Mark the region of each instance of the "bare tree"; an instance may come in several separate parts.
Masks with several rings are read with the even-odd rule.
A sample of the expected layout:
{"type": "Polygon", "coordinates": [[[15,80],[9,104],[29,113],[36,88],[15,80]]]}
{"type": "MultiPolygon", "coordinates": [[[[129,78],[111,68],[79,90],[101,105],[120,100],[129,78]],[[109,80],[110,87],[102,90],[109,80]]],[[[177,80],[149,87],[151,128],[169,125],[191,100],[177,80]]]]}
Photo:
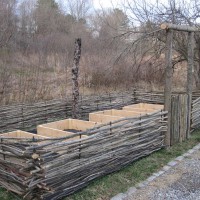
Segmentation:
{"type": "MultiPolygon", "coordinates": [[[[151,52],[157,53],[157,56],[164,54],[162,50],[166,40],[165,32],[159,31],[160,25],[161,23],[166,22],[178,24],[194,25],[198,26],[199,14],[198,15],[200,6],[198,1],[191,1],[189,2],[185,0],[168,0],[167,2],[163,2],[157,1],[153,3],[149,1],[145,0],[140,1],[134,0],[126,0],[126,4],[124,8],[129,14],[131,21],[132,19],[132,24],[136,24],[136,26],[143,27],[140,35],[142,39],[144,37],[149,39],[151,42],[154,41],[153,43],[154,45],[157,40],[156,45],[152,46],[151,52]],[[158,30],[156,33],[155,30],[158,30]]],[[[179,32],[174,34],[174,38],[175,42],[173,46],[174,51],[176,56],[173,57],[173,68],[177,64],[187,60],[187,34],[179,32]]],[[[199,65],[200,59],[198,51],[198,47],[195,51],[195,69],[196,73],[195,74],[196,86],[199,87],[200,77],[196,76],[199,74],[199,65]]],[[[198,34],[196,34],[196,44],[198,44],[198,34]]],[[[147,44],[146,41],[145,39],[145,44],[147,44]]],[[[134,36],[134,30],[133,33],[134,36]]]]}
{"type": "Polygon", "coordinates": [[[13,35],[15,30],[16,30],[16,19],[15,15],[16,1],[14,0],[7,0],[9,1],[0,0],[0,35],[0,48],[3,47],[5,47],[8,43],[13,35]]]}
{"type": "Polygon", "coordinates": [[[67,0],[67,12],[74,17],[75,17],[77,21],[84,20],[86,19],[88,15],[90,10],[91,10],[92,1],[90,0],[67,0]]]}
{"type": "MultiPolygon", "coordinates": [[[[164,64],[163,50],[165,45],[166,35],[159,27],[161,22],[173,22],[179,24],[197,24],[198,20],[199,5],[198,1],[194,1],[189,5],[183,0],[177,1],[171,0],[167,3],[150,3],[146,0],[139,1],[135,0],[126,1],[125,7],[118,9],[112,9],[97,11],[92,13],[92,7],[91,0],[67,1],[65,9],[58,4],[56,0],[23,0],[16,4],[14,0],[0,0],[0,49],[1,53],[0,58],[0,68],[2,77],[0,82],[1,88],[0,95],[4,100],[7,93],[6,102],[13,101],[35,101],[41,99],[47,99],[58,97],[66,96],[67,91],[71,92],[71,67],[73,59],[74,38],[82,38],[82,49],[80,73],[80,92],[84,91],[93,92],[102,91],[102,87],[105,89],[110,90],[141,85],[145,87],[151,87],[163,84],[164,64]]],[[[176,52],[173,61],[174,67],[178,63],[187,59],[187,35],[176,33],[175,38],[174,48],[176,52]]],[[[199,67],[200,45],[195,49],[196,73],[196,83],[200,85],[200,72],[199,67]]],[[[195,36],[197,43],[199,40],[199,36],[197,33],[195,36]]]]}

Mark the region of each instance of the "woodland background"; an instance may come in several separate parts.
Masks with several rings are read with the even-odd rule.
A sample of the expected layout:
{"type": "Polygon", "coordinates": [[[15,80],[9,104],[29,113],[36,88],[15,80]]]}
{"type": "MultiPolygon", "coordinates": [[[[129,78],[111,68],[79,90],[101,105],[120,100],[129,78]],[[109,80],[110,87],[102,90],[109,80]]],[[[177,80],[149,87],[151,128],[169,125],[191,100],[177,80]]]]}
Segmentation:
{"type": "MultiPolygon", "coordinates": [[[[79,36],[82,40],[82,53],[80,65],[80,91],[82,95],[114,91],[127,90],[134,88],[140,88],[154,90],[162,89],[164,82],[164,68],[165,32],[160,29],[160,24],[164,22],[179,24],[186,24],[195,26],[199,26],[200,1],[196,0],[189,1],[183,0],[169,0],[163,3],[156,1],[151,3],[147,0],[125,0],[116,8],[103,9],[95,10],[91,0],[68,0],[64,1],[46,0],[0,0],[0,101],[1,105],[16,103],[34,102],[58,98],[64,98],[71,95],[71,69],[73,60],[74,46],[74,40],[79,36]]],[[[174,78],[173,83],[176,89],[181,90],[185,87],[186,73],[187,49],[187,34],[177,32],[174,34],[173,59],[174,78]]],[[[195,59],[194,88],[200,89],[200,37],[199,33],[195,33],[195,59]]]]}

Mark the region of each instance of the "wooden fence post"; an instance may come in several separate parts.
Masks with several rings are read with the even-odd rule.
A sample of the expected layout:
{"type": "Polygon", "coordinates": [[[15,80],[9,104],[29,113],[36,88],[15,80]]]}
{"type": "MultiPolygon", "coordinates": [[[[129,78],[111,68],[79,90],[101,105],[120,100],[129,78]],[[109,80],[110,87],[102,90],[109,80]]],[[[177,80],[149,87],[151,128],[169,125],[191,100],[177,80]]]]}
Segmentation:
{"type": "Polygon", "coordinates": [[[187,136],[187,130],[188,126],[187,122],[188,116],[188,95],[186,94],[181,94],[177,95],[173,95],[171,101],[171,114],[170,121],[171,125],[170,129],[171,135],[170,142],[171,140],[171,145],[181,142],[185,140],[187,136]]]}
{"type": "Polygon", "coordinates": [[[192,94],[193,84],[193,80],[194,60],[193,62],[194,56],[194,32],[189,32],[188,35],[188,64],[187,81],[187,87],[188,103],[188,110],[187,127],[187,138],[191,137],[190,136],[191,124],[191,117],[192,101],[192,94]]]}
{"type": "Polygon", "coordinates": [[[188,122],[187,124],[188,116],[188,95],[186,94],[182,94],[181,96],[180,94],[179,102],[180,106],[179,107],[179,112],[180,118],[179,116],[180,122],[180,137],[179,142],[185,141],[187,137],[187,132],[188,122]]]}
{"type": "Polygon", "coordinates": [[[179,123],[178,115],[179,117],[178,111],[179,113],[178,103],[179,99],[178,95],[173,95],[171,99],[171,112],[170,116],[168,114],[168,117],[170,117],[170,143],[171,146],[177,143],[179,136],[179,132],[178,127],[179,129],[179,125],[178,121],[179,123]]]}
{"type": "Polygon", "coordinates": [[[79,65],[81,54],[81,39],[79,38],[75,40],[75,44],[74,59],[72,69],[72,97],[73,95],[72,102],[72,118],[78,118],[79,116],[79,104],[78,106],[79,98],[79,86],[78,82],[79,70],[79,65]]]}
{"type": "Polygon", "coordinates": [[[23,109],[24,104],[23,103],[21,109],[22,123],[22,130],[25,130],[25,126],[24,113],[24,107],[23,109]]]}
{"type": "Polygon", "coordinates": [[[136,89],[134,89],[133,94],[133,103],[136,103],[137,99],[136,94],[137,96],[136,91],[136,89]]]}
{"type": "Polygon", "coordinates": [[[168,111],[168,129],[165,136],[165,144],[166,146],[170,146],[170,129],[171,122],[170,124],[171,118],[171,98],[172,78],[173,74],[172,63],[172,46],[173,36],[173,32],[171,29],[167,29],[169,30],[166,30],[167,35],[166,46],[165,63],[166,67],[165,68],[165,81],[164,98],[164,110],[167,111],[168,111]]]}

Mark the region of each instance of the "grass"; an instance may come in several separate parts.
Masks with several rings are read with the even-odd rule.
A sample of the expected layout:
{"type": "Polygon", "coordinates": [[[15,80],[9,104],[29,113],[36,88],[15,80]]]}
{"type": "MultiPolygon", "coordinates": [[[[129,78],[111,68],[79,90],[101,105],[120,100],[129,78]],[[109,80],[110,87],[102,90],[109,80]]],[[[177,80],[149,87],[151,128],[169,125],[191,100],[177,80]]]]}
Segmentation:
{"type": "Polygon", "coordinates": [[[21,200],[21,198],[12,193],[9,192],[4,190],[5,189],[0,188],[0,200],[19,200],[17,199],[21,200]]]}
{"type": "MultiPolygon", "coordinates": [[[[185,142],[181,143],[175,145],[169,149],[163,149],[152,154],[135,162],[119,171],[98,179],[89,184],[87,187],[76,193],[70,196],[65,198],[64,200],[109,200],[113,196],[119,193],[124,192],[129,188],[146,179],[153,173],[157,171],[171,160],[181,155],[188,150],[200,142],[200,130],[193,133],[191,138],[185,142]]],[[[18,199],[10,193],[6,191],[2,189],[0,191],[0,200],[14,200],[18,199]]]]}

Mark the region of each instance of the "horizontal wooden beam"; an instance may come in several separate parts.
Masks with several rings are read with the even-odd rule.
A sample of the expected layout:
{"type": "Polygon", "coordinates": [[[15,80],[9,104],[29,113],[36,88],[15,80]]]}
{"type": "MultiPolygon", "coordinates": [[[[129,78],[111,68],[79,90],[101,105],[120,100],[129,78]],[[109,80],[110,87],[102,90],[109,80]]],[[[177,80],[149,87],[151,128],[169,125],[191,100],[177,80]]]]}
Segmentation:
{"type": "Polygon", "coordinates": [[[166,23],[161,24],[161,29],[166,30],[170,29],[179,31],[192,32],[196,32],[200,31],[200,29],[197,28],[197,27],[185,25],[178,25],[166,23]]]}

